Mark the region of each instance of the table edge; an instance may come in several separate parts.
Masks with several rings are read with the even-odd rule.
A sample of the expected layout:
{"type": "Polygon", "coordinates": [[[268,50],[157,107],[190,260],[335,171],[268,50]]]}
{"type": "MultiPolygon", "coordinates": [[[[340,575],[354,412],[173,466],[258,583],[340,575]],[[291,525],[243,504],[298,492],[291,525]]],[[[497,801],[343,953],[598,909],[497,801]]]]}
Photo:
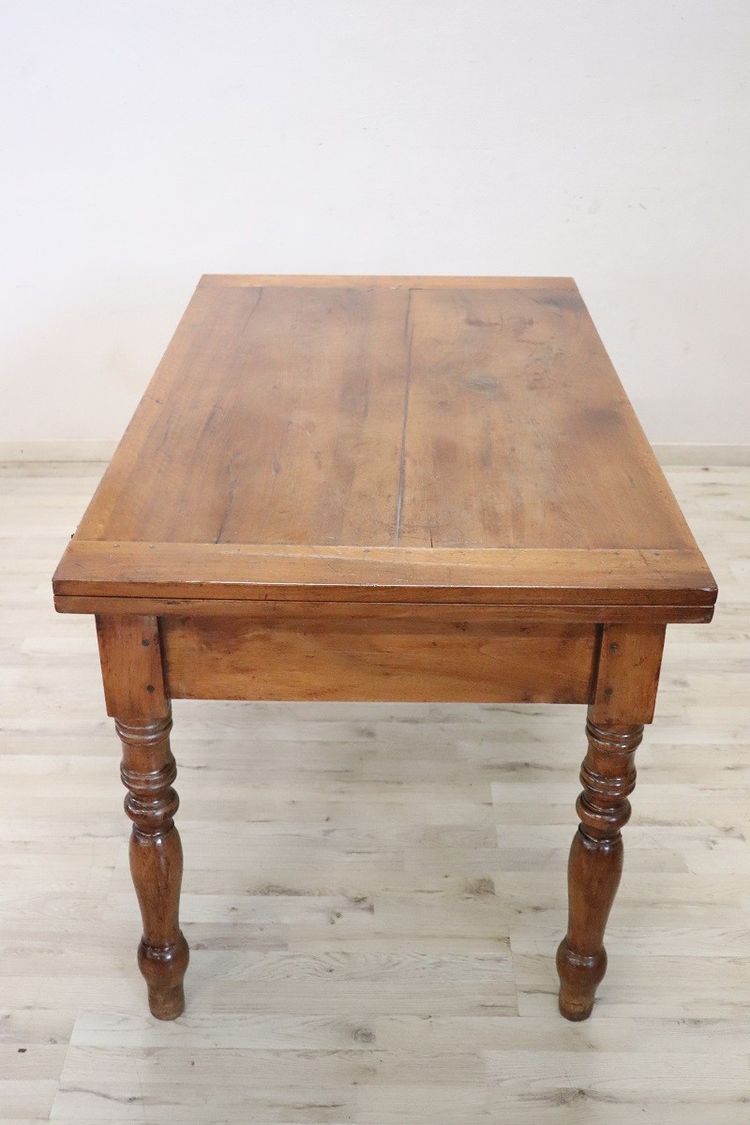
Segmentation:
{"type": "Polygon", "coordinates": [[[504,288],[523,289],[544,288],[578,289],[573,277],[562,276],[516,277],[494,275],[490,276],[409,275],[283,275],[205,274],[200,277],[197,288],[222,287],[255,287],[356,288],[376,288],[435,289],[446,288],[469,289],[504,288]]]}
{"type": "Polygon", "coordinates": [[[101,598],[220,601],[293,601],[375,603],[410,602],[532,607],[559,606],[712,607],[717,597],[716,583],[699,550],[571,549],[326,547],[240,544],[117,542],[73,539],[68,545],[52,580],[56,600],[101,598]]]}

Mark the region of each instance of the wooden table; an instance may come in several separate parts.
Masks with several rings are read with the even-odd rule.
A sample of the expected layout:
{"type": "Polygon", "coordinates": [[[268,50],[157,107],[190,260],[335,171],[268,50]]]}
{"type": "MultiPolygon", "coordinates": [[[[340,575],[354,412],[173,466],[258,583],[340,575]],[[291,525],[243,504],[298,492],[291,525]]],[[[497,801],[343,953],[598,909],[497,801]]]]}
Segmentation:
{"type": "Polygon", "coordinates": [[[201,282],[54,577],[55,606],[62,612],[95,613],[106,704],[122,743],[126,810],[133,823],[129,858],[144,925],[138,955],[154,1016],[168,1020],[182,1013],[188,948],[177,921],[183,857],[176,827],[175,761],[170,750],[170,699],[472,701],[588,704],[587,741],[569,869],[569,926],[557,954],[562,1015],[586,1019],[607,964],[602,935],[623,867],[621,834],[635,781],[634,753],[653,714],[666,623],[710,621],[716,586],[646,440],[572,280],[564,278],[394,278],[205,276],[201,282]]]}

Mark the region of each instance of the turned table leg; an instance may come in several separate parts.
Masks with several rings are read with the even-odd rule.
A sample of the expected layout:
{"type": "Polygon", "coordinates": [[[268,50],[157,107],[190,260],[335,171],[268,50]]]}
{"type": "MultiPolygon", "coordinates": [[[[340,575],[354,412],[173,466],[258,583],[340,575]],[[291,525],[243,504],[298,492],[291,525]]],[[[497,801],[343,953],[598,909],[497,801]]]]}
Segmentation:
{"type": "Polygon", "coordinates": [[[121,776],[127,791],[124,808],[133,824],[130,845],[130,867],[142,917],[143,932],[138,951],[138,964],[147,983],[150,1010],[157,1019],[174,1019],[184,1011],[183,981],[189,958],[188,946],[179,926],[179,901],[183,866],[181,842],[173,821],[180,801],[174,788],[176,765],[170,748],[171,710],[163,678],[158,623],[154,617],[134,616],[97,616],[97,631],[107,712],[114,717],[123,752],[121,776]]]}
{"type": "Polygon", "coordinates": [[[606,971],[607,959],[603,941],[606,924],[620,880],[623,863],[623,847],[621,829],[629,819],[631,810],[628,795],[634,790],[636,774],[633,758],[643,734],[643,725],[601,727],[589,720],[587,724],[588,750],[581,769],[582,791],[576,805],[580,823],[571,847],[568,869],[569,917],[567,934],[558,948],[557,965],[561,983],[559,1003],[561,1013],[570,1020],[581,1020],[588,1017],[593,1007],[595,992],[606,971]]]}
{"type": "Polygon", "coordinates": [[[180,801],[172,785],[176,777],[176,765],[168,743],[172,717],[168,715],[159,719],[141,722],[115,720],[123,751],[121,778],[128,791],[124,807],[133,824],[130,845],[130,866],[143,921],[143,935],[138,948],[138,964],[147,983],[150,1011],[158,1019],[173,1019],[184,1011],[183,981],[189,958],[187,942],[180,930],[178,913],[183,864],[181,842],[173,819],[180,801]]]}
{"type": "Polygon", "coordinates": [[[603,942],[606,924],[618,888],[623,866],[623,845],[621,831],[631,815],[629,796],[635,788],[636,774],[634,756],[643,736],[643,724],[652,721],[664,639],[664,626],[609,626],[603,627],[593,690],[586,727],[588,747],[581,769],[580,778],[583,788],[576,805],[580,823],[571,846],[568,868],[568,930],[557,951],[557,967],[560,980],[559,1005],[561,1014],[571,1020],[585,1020],[592,1011],[596,990],[606,972],[607,957],[603,942]]]}

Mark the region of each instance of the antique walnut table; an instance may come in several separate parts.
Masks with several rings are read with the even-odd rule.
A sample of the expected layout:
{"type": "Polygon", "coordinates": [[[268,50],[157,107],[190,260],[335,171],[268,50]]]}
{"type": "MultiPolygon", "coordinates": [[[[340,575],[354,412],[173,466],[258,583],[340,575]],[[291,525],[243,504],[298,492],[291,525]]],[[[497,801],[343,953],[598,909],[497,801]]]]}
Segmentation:
{"type": "Polygon", "coordinates": [[[205,276],[201,282],[53,579],[57,610],[96,615],[105,700],[122,743],[126,811],[133,823],[129,858],[144,925],[138,955],[153,1015],[166,1020],[181,1014],[188,948],[177,921],[183,857],[176,827],[175,761],[170,750],[170,699],[556,702],[588,705],[587,741],[569,869],[569,926],[557,954],[562,1015],[586,1019],[606,966],[603,934],[622,868],[622,834],[635,781],[634,753],[653,714],[666,624],[711,620],[716,586],[646,440],[572,279],[205,276]]]}

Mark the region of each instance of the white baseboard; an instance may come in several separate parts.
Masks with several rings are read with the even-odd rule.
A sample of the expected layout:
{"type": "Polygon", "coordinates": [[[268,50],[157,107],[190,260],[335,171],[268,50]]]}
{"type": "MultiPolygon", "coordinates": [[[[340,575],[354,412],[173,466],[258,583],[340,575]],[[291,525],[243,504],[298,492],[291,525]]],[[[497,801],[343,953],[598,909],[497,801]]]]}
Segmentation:
{"type": "Polygon", "coordinates": [[[669,444],[654,443],[653,448],[659,462],[666,466],[750,466],[750,444],[733,445],[729,444],[669,444]]]}
{"type": "Polygon", "coordinates": [[[64,440],[56,441],[0,442],[0,462],[98,462],[109,461],[117,445],[117,441],[103,440],[64,440]]]}
{"type": "MultiPolygon", "coordinates": [[[[70,440],[63,441],[0,442],[0,462],[105,462],[110,460],[117,443],[110,440],[70,440]]],[[[725,444],[667,444],[655,443],[653,449],[661,465],[684,466],[716,465],[721,466],[750,466],[750,444],[737,445],[725,444]]]]}

